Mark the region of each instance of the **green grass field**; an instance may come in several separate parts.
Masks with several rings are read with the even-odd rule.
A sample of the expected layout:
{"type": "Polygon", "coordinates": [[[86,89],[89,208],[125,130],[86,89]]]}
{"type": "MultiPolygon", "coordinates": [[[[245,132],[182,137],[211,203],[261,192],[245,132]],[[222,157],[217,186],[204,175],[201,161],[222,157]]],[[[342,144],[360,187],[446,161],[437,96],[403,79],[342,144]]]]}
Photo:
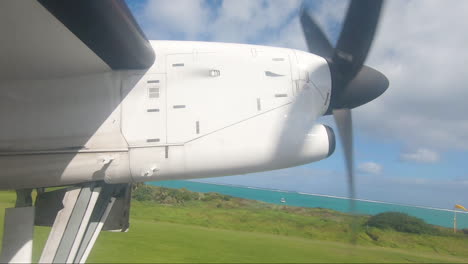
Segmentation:
{"type": "MultiPolygon", "coordinates": [[[[172,195],[181,193],[172,191],[163,196],[151,197],[161,202],[132,200],[130,232],[122,233],[102,232],[87,262],[153,262],[220,262],[224,263],[231,262],[294,262],[433,262],[468,262],[468,235],[444,233],[438,236],[409,234],[388,230],[361,227],[358,231],[357,245],[350,244],[349,215],[329,210],[273,205],[259,202],[213,195],[206,199],[207,195],[195,196],[203,199],[174,199],[172,195]]],[[[42,247],[47,237],[49,228],[35,227],[34,259],[38,259],[42,247]]],[[[13,206],[15,196],[13,192],[0,192],[0,209],[13,206]]],[[[358,219],[362,224],[367,217],[362,217],[358,219]]],[[[0,220],[3,224],[3,216],[0,220]]]]}

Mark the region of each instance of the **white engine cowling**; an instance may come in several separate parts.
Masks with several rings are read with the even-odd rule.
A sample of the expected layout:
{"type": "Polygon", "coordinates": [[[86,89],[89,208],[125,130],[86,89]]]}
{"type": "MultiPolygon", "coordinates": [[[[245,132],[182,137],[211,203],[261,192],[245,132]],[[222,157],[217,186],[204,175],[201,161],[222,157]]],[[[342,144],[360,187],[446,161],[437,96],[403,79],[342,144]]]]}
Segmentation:
{"type": "MultiPolygon", "coordinates": [[[[267,113],[199,138],[180,146],[136,148],[130,150],[130,164],[133,181],[153,181],[175,179],[184,179],[233,175],[285,168],[304,164],[323,159],[331,155],[335,147],[335,137],[331,128],[317,123],[311,127],[307,127],[307,122],[288,122],[287,109],[267,113]],[[286,119],[281,122],[271,122],[271,120],[286,119]]],[[[113,182],[111,178],[106,180],[113,182]]]]}

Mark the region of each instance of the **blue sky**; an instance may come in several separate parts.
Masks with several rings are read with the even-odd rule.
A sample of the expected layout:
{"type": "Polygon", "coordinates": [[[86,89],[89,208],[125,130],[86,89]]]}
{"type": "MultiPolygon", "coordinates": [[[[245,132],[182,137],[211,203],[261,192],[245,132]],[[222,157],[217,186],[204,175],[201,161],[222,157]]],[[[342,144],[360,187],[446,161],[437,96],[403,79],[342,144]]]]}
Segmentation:
{"type": "MultiPolygon", "coordinates": [[[[468,205],[468,107],[466,101],[468,97],[468,37],[466,33],[468,22],[465,17],[468,12],[468,1],[414,1],[393,0],[386,3],[374,43],[366,63],[386,74],[390,81],[390,88],[382,97],[353,111],[355,142],[357,193],[358,198],[427,206],[450,208],[456,203],[468,205]]],[[[216,41],[267,45],[306,50],[305,44],[297,16],[301,1],[293,0],[219,0],[207,1],[203,0],[139,1],[127,0],[128,5],[149,39],[172,40],[216,41]]],[[[341,196],[347,196],[346,181],[342,154],[339,142],[336,151],[330,158],[316,163],[277,171],[202,180],[208,182],[227,183],[341,196]]],[[[333,43],[337,39],[348,2],[336,0],[306,2],[311,12],[323,27],[333,43]]],[[[335,127],[331,117],[324,117],[317,121],[335,127]]]]}

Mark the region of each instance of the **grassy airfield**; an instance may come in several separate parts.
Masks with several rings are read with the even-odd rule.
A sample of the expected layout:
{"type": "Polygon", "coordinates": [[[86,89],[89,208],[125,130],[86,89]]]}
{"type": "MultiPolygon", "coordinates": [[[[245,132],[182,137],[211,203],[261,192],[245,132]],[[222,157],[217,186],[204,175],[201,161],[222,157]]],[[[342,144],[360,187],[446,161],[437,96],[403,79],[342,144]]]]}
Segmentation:
{"type": "MultiPolygon", "coordinates": [[[[367,216],[359,217],[359,223],[357,245],[350,245],[350,216],[342,213],[326,209],[283,206],[236,198],[213,193],[205,194],[187,191],[145,186],[141,186],[134,194],[131,211],[131,224],[130,231],[126,233],[102,232],[87,262],[153,262],[224,262],[295,262],[468,262],[468,235],[458,234],[452,235],[449,229],[439,228],[438,235],[404,233],[391,230],[384,230],[366,226],[367,216]]],[[[48,234],[49,228],[35,227],[34,259],[37,260],[48,234]]],[[[15,198],[14,192],[0,192],[0,209],[13,206],[15,198]]],[[[3,209],[1,223],[3,228],[3,209]]]]}

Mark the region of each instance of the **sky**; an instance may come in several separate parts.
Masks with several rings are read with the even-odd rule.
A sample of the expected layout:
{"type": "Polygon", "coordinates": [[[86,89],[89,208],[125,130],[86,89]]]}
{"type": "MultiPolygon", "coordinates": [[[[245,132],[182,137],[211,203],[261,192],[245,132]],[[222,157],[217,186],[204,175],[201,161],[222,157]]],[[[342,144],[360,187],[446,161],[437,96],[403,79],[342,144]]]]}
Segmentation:
{"type": "MultiPolygon", "coordinates": [[[[385,94],[372,102],[353,110],[353,118],[355,141],[356,183],[357,198],[451,209],[456,202],[468,206],[468,40],[467,27],[468,1],[460,0],[445,1],[441,0],[410,1],[392,0],[385,3],[375,38],[365,64],[385,73],[391,84],[385,94]]],[[[182,40],[228,42],[275,46],[307,51],[298,16],[302,1],[294,0],[156,0],[142,1],[126,0],[129,7],[148,38],[152,40],[182,40]]],[[[343,156],[338,139],[336,152],[328,159],[297,167],[275,171],[200,180],[205,182],[242,185],[338,196],[347,196],[347,185],[343,156]]],[[[304,1],[310,12],[323,28],[332,43],[336,43],[349,2],[345,0],[314,1],[304,1]]],[[[317,122],[329,125],[337,131],[333,120],[329,116],[320,118],[317,122]]]]}

